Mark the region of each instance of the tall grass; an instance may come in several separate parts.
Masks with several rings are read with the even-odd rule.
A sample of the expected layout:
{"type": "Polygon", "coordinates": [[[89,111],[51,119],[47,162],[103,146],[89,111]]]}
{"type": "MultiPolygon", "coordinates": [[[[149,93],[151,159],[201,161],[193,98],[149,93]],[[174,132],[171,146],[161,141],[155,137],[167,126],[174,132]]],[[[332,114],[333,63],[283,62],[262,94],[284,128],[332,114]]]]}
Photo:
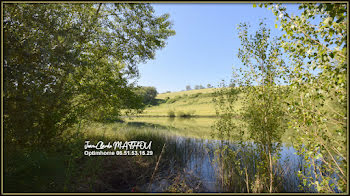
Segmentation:
{"type": "MultiPolygon", "coordinates": [[[[164,137],[160,134],[156,134],[149,129],[143,128],[137,128],[121,123],[106,124],[98,123],[86,124],[79,128],[79,126],[73,128],[65,131],[63,135],[49,148],[41,149],[26,149],[6,146],[5,153],[4,190],[7,192],[74,192],[78,191],[91,192],[95,192],[99,190],[98,185],[99,180],[101,181],[101,173],[104,173],[104,164],[113,160],[117,161],[125,158],[135,164],[137,160],[143,162],[143,164],[152,164],[155,158],[145,156],[143,157],[125,157],[93,156],[89,157],[83,155],[85,141],[89,140],[93,143],[101,140],[105,142],[112,141],[129,141],[133,140],[152,141],[152,149],[155,156],[159,154],[165,141],[164,137]]],[[[109,182],[103,182],[105,187],[109,182]]],[[[121,171],[123,170],[123,166],[119,166],[121,171]]],[[[139,167],[136,163],[134,167],[139,167]]]]}
{"type": "MultiPolygon", "coordinates": [[[[224,192],[259,193],[265,193],[270,192],[270,183],[267,174],[264,170],[266,169],[262,163],[262,155],[257,149],[257,145],[253,143],[247,143],[243,145],[236,143],[222,142],[216,146],[213,152],[213,156],[212,163],[218,179],[218,182],[224,192]]],[[[299,187],[303,185],[296,176],[295,169],[303,170],[302,164],[292,163],[289,159],[283,160],[278,159],[279,154],[278,152],[273,155],[273,192],[300,192],[299,187]],[[292,168],[292,164],[297,164],[292,168]]]]}

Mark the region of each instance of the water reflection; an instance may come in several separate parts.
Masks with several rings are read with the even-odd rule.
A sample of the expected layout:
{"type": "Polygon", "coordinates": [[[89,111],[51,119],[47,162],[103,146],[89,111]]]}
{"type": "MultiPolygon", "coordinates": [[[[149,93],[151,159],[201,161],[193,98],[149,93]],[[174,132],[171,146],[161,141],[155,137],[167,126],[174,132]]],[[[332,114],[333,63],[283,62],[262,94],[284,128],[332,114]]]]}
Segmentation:
{"type": "MultiPolygon", "coordinates": [[[[159,172],[150,187],[150,192],[247,192],[245,180],[245,173],[250,176],[254,176],[257,172],[256,163],[262,160],[258,151],[258,146],[254,142],[230,141],[223,142],[225,147],[233,152],[237,152],[237,159],[247,160],[241,162],[238,169],[234,167],[223,164],[219,161],[213,161],[218,157],[217,148],[222,147],[223,141],[211,139],[210,133],[211,129],[211,125],[216,119],[207,119],[203,118],[199,119],[157,118],[139,118],[132,121],[155,124],[167,128],[167,134],[163,134],[165,130],[161,129],[154,130],[162,134],[166,139],[167,143],[162,164],[162,172],[159,172]],[[222,180],[227,176],[230,183],[225,185],[222,180]],[[248,167],[247,171],[243,170],[248,167]]],[[[300,156],[296,154],[296,150],[292,147],[290,143],[282,142],[278,147],[277,143],[271,145],[279,149],[273,152],[278,156],[273,167],[273,173],[278,177],[275,183],[278,188],[278,192],[288,192],[293,193],[302,191],[299,186],[303,185],[297,174],[297,170],[305,173],[311,170],[305,166],[305,160],[300,156]]],[[[308,190],[313,193],[316,190],[308,190]]]]}
{"type": "MultiPolygon", "coordinates": [[[[163,172],[153,184],[152,187],[151,192],[169,192],[169,188],[176,183],[174,179],[168,176],[182,175],[183,180],[186,178],[192,180],[188,182],[183,183],[192,183],[186,186],[192,186],[192,192],[246,192],[246,189],[241,187],[242,185],[236,187],[232,187],[229,189],[220,183],[221,179],[216,170],[218,167],[217,163],[213,163],[215,156],[214,150],[215,151],[220,141],[216,140],[190,138],[178,136],[168,136],[167,141],[167,145],[165,158],[167,161],[162,163],[167,165],[167,172],[163,172]]],[[[282,174],[283,174],[281,182],[283,189],[281,192],[299,192],[300,181],[296,173],[301,166],[302,158],[295,154],[293,147],[283,145],[281,148],[281,158],[278,163],[283,170],[282,174]]],[[[237,151],[240,147],[238,143],[230,143],[229,148],[237,151]]],[[[236,176],[237,180],[240,177],[236,176]]]]}

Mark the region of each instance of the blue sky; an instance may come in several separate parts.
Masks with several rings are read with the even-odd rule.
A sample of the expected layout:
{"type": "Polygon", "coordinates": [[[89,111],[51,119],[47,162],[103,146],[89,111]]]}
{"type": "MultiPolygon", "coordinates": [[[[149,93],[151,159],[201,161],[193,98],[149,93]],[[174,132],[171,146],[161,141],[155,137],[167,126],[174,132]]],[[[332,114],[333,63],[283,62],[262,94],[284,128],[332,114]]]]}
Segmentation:
{"type": "MultiPolygon", "coordinates": [[[[155,86],[160,94],[167,91],[180,91],[185,89],[186,85],[191,85],[192,89],[196,85],[201,85],[206,86],[208,83],[216,87],[223,80],[229,83],[232,73],[232,66],[238,67],[242,65],[237,57],[238,49],[240,46],[240,42],[236,28],[239,23],[244,22],[249,22],[253,30],[258,27],[259,19],[266,18],[266,23],[271,27],[272,33],[276,35],[280,34],[280,30],[274,28],[275,21],[275,17],[271,11],[266,8],[253,8],[252,4],[236,4],[238,3],[226,4],[203,3],[195,4],[173,4],[166,3],[162,4],[153,4],[157,15],[165,13],[169,13],[176,35],[168,39],[166,47],[156,52],[155,59],[139,65],[140,77],[138,81],[138,85],[145,86],[155,86]]],[[[296,10],[297,4],[289,4],[288,8],[292,10],[296,10]]]]}

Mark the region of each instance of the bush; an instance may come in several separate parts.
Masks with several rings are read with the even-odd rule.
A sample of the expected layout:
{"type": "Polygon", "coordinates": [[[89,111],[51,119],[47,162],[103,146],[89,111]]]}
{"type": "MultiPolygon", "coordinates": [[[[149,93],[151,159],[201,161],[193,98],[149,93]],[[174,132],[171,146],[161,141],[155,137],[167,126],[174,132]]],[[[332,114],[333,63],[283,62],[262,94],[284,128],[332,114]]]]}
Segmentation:
{"type": "Polygon", "coordinates": [[[178,95],[179,96],[176,96],[167,100],[167,103],[174,103],[182,98],[182,97],[178,95]]]}
{"type": "Polygon", "coordinates": [[[202,93],[198,93],[190,95],[190,98],[195,98],[199,97],[202,93]]]}
{"type": "Polygon", "coordinates": [[[171,110],[168,111],[168,116],[171,117],[175,117],[175,111],[171,110]]]}
{"type": "Polygon", "coordinates": [[[145,105],[153,105],[157,103],[157,100],[154,98],[156,97],[158,93],[155,87],[149,87],[143,86],[141,87],[140,87],[135,90],[136,94],[143,98],[142,99],[142,100],[145,105]]]}
{"type": "Polygon", "coordinates": [[[193,110],[189,111],[186,112],[182,111],[177,112],[177,117],[186,118],[193,117],[195,112],[196,111],[193,110]]]}

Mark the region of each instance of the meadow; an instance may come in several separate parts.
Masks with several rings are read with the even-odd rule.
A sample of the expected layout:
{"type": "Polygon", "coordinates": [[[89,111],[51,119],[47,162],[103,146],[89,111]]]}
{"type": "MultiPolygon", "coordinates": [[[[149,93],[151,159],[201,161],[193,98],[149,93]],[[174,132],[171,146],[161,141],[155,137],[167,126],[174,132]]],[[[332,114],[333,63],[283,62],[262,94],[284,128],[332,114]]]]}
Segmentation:
{"type": "MultiPolygon", "coordinates": [[[[166,93],[158,94],[156,98],[159,104],[152,106],[148,106],[139,116],[149,117],[153,116],[154,117],[162,117],[175,116],[179,117],[183,116],[184,117],[188,116],[203,117],[216,117],[215,105],[212,99],[216,96],[214,94],[217,88],[209,88],[207,89],[202,89],[185,91],[166,93]]],[[[235,107],[239,108],[241,105],[238,103],[235,107]]]]}

